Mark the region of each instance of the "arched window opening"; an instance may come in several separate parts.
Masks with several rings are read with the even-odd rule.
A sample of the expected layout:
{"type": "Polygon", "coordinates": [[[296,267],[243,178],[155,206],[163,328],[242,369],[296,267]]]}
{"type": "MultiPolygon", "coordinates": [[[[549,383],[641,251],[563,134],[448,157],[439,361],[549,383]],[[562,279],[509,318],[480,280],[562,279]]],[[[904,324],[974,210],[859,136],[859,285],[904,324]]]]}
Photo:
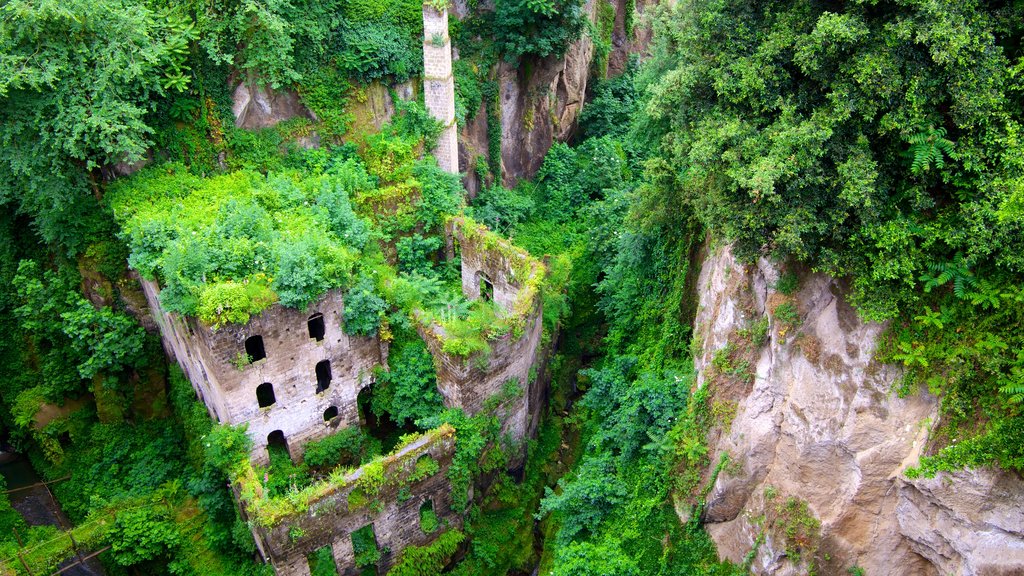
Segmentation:
{"type": "Polygon", "coordinates": [[[256,390],[257,399],[260,408],[265,408],[273,405],[276,401],[275,395],[272,384],[266,382],[259,385],[256,390]]]}
{"type": "Polygon", "coordinates": [[[323,414],[323,418],[325,422],[329,422],[338,416],[338,407],[332,406],[326,409],[323,414]]]}
{"type": "Polygon", "coordinates": [[[288,454],[288,445],[285,437],[283,431],[279,430],[275,430],[270,433],[267,438],[267,446],[268,456],[273,457],[272,453],[276,451],[282,451],[286,454],[288,454]]]}
{"type": "Polygon", "coordinates": [[[483,271],[478,273],[479,290],[480,298],[487,302],[493,301],[494,295],[494,291],[493,284],[483,271]]]}
{"type": "Polygon", "coordinates": [[[245,341],[245,351],[252,363],[266,358],[266,354],[262,337],[259,335],[249,337],[245,341]]]}
{"type": "Polygon", "coordinates": [[[315,371],[317,382],[316,392],[320,393],[329,388],[332,380],[332,374],[329,360],[324,360],[317,363],[315,367],[315,371]]]}
{"type": "Polygon", "coordinates": [[[325,335],[325,324],[323,316],[321,313],[315,313],[309,317],[307,324],[308,328],[309,337],[318,342],[323,340],[325,335]]]}
{"type": "Polygon", "coordinates": [[[435,532],[439,526],[439,522],[434,509],[432,500],[427,497],[421,505],[419,512],[419,522],[420,528],[423,533],[428,534],[435,532]]]}

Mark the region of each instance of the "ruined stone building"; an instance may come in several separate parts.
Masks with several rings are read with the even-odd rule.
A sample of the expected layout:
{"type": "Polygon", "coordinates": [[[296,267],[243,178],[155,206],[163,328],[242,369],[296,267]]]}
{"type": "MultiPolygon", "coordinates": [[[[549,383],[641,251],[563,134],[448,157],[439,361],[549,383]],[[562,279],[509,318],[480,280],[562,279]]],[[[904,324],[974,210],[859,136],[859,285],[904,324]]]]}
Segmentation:
{"type": "MultiPolygon", "coordinates": [[[[374,382],[374,368],[387,363],[388,346],[377,337],[350,337],[343,332],[343,299],[339,290],[333,290],[303,311],[274,305],[245,324],[211,329],[194,318],[168,313],[159,308],[159,288],[155,282],[143,281],[143,287],[167,350],[183,368],[212,416],[222,423],[246,425],[254,446],[251,461],[266,462],[268,444],[284,445],[293,459],[300,459],[304,444],[343,427],[361,425],[357,396],[374,382]]],[[[236,478],[235,491],[262,555],[282,575],[309,575],[307,555],[329,545],[341,575],[356,574],[351,534],[368,529],[382,552],[378,567],[388,569],[404,546],[428,544],[436,535],[421,531],[417,520],[425,505],[450,526],[461,525],[461,512],[452,509],[454,495],[446,473],[455,453],[454,430],[443,426],[382,459],[383,478],[396,479],[368,495],[359,490],[368,465],[340,478],[332,477],[299,494],[308,499],[299,508],[286,496],[266,504],[260,477],[236,478]],[[432,462],[428,476],[419,473],[424,457],[432,462]]],[[[460,408],[471,415],[484,409],[489,398],[503,397],[495,412],[502,424],[503,433],[521,442],[536,432],[544,390],[538,374],[541,354],[542,308],[539,287],[545,267],[525,252],[469,220],[453,217],[445,228],[452,254],[457,246],[461,264],[462,290],[467,299],[491,298],[512,328],[508,333],[489,342],[491,350],[484,358],[469,359],[444,352],[444,328],[424,321],[417,327],[435,361],[438,389],[447,407],[460,408]],[[520,393],[502,396],[511,384],[520,393]]],[[[522,461],[521,446],[513,465],[522,461]]]]}
{"type": "MultiPolygon", "coordinates": [[[[254,465],[267,463],[269,445],[284,446],[293,460],[301,460],[305,444],[342,428],[364,424],[359,408],[360,393],[373,385],[376,372],[387,367],[388,344],[377,337],[350,336],[344,332],[344,299],[340,289],[332,289],[302,311],[274,304],[243,325],[228,325],[214,329],[193,318],[162,311],[159,301],[160,288],[155,281],[143,281],[143,289],[167,350],[182,367],[213,418],[222,423],[245,426],[254,446],[249,461],[233,474],[233,490],[263,558],[281,575],[309,575],[308,555],[328,547],[340,574],[358,574],[354,535],[373,540],[379,552],[378,570],[388,570],[406,546],[428,544],[438,535],[420,525],[422,510],[432,510],[439,521],[454,527],[461,526],[463,511],[454,503],[466,501],[467,493],[455,494],[447,473],[455,453],[455,431],[447,425],[427,432],[389,454],[353,471],[338,470],[314,485],[286,497],[269,497],[254,465]]],[[[416,310],[416,328],[434,359],[438,390],[447,408],[462,408],[469,416],[486,409],[500,419],[504,436],[520,444],[512,466],[522,463],[525,440],[536,432],[543,395],[539,367],[542,354],[542,306],[539,288],[545,273],[544,265],[525,252],[468,219],[455,216],[444,226],[447,258],[460,258],[463,296],[471,300],[482,298],[494,302],[506,333],[488,338],[489,353],[468,357],[446,353],[444,328],[416,310]]],[[[458,171],[451,59],[446,13],[424,5],[424,89],[428,110],[447,126],[434,153],[443,169],[458,171]]]]}

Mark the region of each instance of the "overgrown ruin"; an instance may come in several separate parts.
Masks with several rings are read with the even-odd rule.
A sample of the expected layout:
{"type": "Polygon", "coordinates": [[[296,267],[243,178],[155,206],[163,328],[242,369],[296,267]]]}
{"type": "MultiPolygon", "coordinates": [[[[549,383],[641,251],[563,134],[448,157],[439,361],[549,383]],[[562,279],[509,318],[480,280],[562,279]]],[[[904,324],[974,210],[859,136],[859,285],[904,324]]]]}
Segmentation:
{"type": "MultiPolygon", "coordinates": [[[[360,393],[373,386],[379,371],[388,369],[389,335],[357,336],[346,334],[343,291],[334,288],[302,310],[273,304],[246,322],[210,327],[198,318],[164,311],[160,303],[160,287],[155,280],[142,280],[143,290],[162,335],[165,349],[183,368],[212,417],[220,423],[245,426],[253,447],[248,462],[241,462],[232,473],[234,495],[252,530],[260,555],[282,575],[309,575],[309,555],[328,546],[340,575],[356,574],[371,556],[377,569],[389,569],[406,546],[429,544],[437,535],[419,525],[423,508],[448,527],[460,527],[467,494],[456,495],[447,474],[455,453],[455,430],[448,424],[401,443],[394,451],[354,470],[337,469],[312,486],[285,497],[270,497],[254,466],[270,462],[269,448],[283,446],[293,461],[301,461],[305,444],[344,428],[365,425],[366,415],[360,412],[360,393]],[[352,539],[373,543],[373,552],[357,551],[352,539]]],[[[450,217],[444,227],[446,257],[460,259],[462,294],[467,299],[493,306],[497,326],[479,328],[483,350],[452,350],[453,336],[428,312],[412,310],[417,330],[434,360],[438,390],[446,407],[462,409],[469,417],[486,409],[500,420],[503,436],[513,441],[510,465],[519,466],[525,454],[525,440],[537,431],[542,393],[540,373],[542,314],[540,287],[546,272],[540,261],[466,217],[450,217]]],[[[424,5],[425,96],[428,110],[446,125],[435,154],[444,171],[457,171],[450,46],[447,36],[447,12],[424,5]]]]}

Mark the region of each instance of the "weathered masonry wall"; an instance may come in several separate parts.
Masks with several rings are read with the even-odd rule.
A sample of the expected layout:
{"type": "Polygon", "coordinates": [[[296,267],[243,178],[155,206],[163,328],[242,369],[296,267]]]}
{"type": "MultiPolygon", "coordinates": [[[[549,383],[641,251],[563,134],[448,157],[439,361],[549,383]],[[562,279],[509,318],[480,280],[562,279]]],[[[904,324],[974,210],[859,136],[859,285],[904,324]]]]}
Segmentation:
{"type": "Polygon", "coordinates": [[[425,105],[430,114],[444,125],[444,129],[438,139],[437,146],[433,153],[442,169],[451,173],[459,173],[458,160],[457,128],[455,120],[454,89],[451,43],[448,32],[448,13],[446,8],[439,12],[425,3],[423,7],[424,39],[423,49],[424,57],[424,71],[423,80],[425,105]]]}
{"type": "MultiPolygon", "coordinates": [[[[360,490],[359,479],[366,470],[366,466],[353,472],[300,512],[279,517],[272,528],[261,527],[259,521],[251,522],[253,533],[265,558],[271,562],[279,576],[309,576],[308,555],[325,546],[330,546],[339,572],[343,576],[353,576],[360,573],[356,566],[351,534],[371,524],[382,556],[377,566],[379,574],[383,574],[394,565],[403,549],[411,545],[425,545],[432,541],[444,528],[427,535],[420,527],[420,508],[429,499],[440,523],[453,527],[461,526],[461,515],[452,510],[452,487],[447,475],[455,450],[455,437],[453,428],[446,426],[429,432],[423,437],[384,459],[384,483],[377,495],[352,497],[353,492],[360,490]],[[415,479],[416,462],[427,455],[438,464],[438,471],[427,478],[415,479]]],[[[248,513],[254,511],[243,503],[243,509],[248,513]]]]}
{"type": "Polygon", "coordinates": [[[327,435],[338,428],[360,424],[356,398],[360,390],[372,383],[372,369],[386,361],[386,347],[375,338],[347,336],[342,329],[343,302],[340,290],[332,290],[306,310],[294,310],[275,304],[244,325],[228,325],[214,331],[195,319],[165,312],[159,307],[159,288],[155,282],[142,280],[143,290],[162,334],[165,349],[174,356],[217,421],[234,425],[246,423],[254,445],[252,457],[265,462],[269,434],[278,431],[282,433],[293,459],[300,458],[304,443],[327,435]],[[260,335],[266,357],[247,364],[241,361],[246,355],[246,339],[260,335]],[[319,340],[311,335],[310,319],[314,321],[313,332],[319,330],[318,315],[322,320],[323,335],[319,340]],[[274,401],[263,407],[267,400],[268,383],[274,401]]]}
{"type": "Polygon", "coordinates": [[[485,296],[492,298],[506,317],[511,317],[518,329],[489,342],[491,352],[483,363],[480,358],[469,359],[445,353],[443,349],[444,332],[439,326],[421,327],[420,331],[435,361],[438,387],[448,407],[460,407],[471,415],[480,411],[488,399],[501,394],[507,382],[514,381],[523,389],[523,395],[505,400],[498,414],[503,424],[503,431],[516,440],[524,440],[532,434],[535,420],[541,409],[539,400],[543,397],[535,388],[542,385],[536,375],[542,335],[542,305],[538,286],[544,275],[543,265],[522,250],[480,226],[456,217],[447,224],[447,235],[460,246],[463,295],[472,300],[480,298],[482,286],[491,293],[485,296]]]}

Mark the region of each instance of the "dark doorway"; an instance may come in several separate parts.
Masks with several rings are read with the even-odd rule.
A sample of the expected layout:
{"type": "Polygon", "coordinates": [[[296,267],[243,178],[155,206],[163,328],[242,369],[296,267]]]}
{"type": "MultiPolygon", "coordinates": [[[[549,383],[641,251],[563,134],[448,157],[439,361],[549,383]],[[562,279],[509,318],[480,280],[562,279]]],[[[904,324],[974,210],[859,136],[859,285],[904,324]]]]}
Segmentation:
{"type": "Polygon", "coordinates": [[[328,421],[328,422],[337,417],[339,412],[337,407],[331,406],[324,411],[323,416],[324,421],[328,421]]]}
{"type": "Polygon", "coordinates": [[[328,389],[332,380],[332,374],[329,360],[324,360],[317,363],[315,367],[315,371],[317,382],[316,393],[320,393],[328,389]]]}
{"type": "Polygon", "coordinates": [[[493,301],[494,295],[494,290],[493,285],[489,278],[483,273],[478,273],[480,299],[489,302],[493,301]]]}
{"type": "Polygon", "coordinates": [[[270,433],[267,438],[267,445],[268,455],[272,454],[275,451],[283,451],[283,453],[288,454],[288,445],[285,437],[283,431],[279,430],[275,430],[270,433]]]}
{"type": "Polygon", "coordinates": [[[245,350],[251,362],[255,362],[266,358],[266,354],[262,337],[259,334],[246,339],[245,344],[245,350]]]}
{"type": "Polygon", "coordinates": [[[388,453],[395,447],[402,436],[420,431],[411,422],[401,426],[395,421],[382,403],[373,401],[377,384],[372,384],[360,390],[357,396],[357,403],[361,424],[365,431],[382,443],[382,453],[388,453]]]}
{"type": "Polygon", "coordinates": [[[273,405],[276,401],[275,395],[272,384],[266,382],[259,385],[256,390],[257,399],[260,408],[264,408],[273,405]]]}
{"type": "Polygon", "coordinates": [[[323,315],[319,313],[315,313],[309,317],[307,324],[308,328],[309,337],[319,342],[323,340],[325,335],[325,325],[323,315]]]}

